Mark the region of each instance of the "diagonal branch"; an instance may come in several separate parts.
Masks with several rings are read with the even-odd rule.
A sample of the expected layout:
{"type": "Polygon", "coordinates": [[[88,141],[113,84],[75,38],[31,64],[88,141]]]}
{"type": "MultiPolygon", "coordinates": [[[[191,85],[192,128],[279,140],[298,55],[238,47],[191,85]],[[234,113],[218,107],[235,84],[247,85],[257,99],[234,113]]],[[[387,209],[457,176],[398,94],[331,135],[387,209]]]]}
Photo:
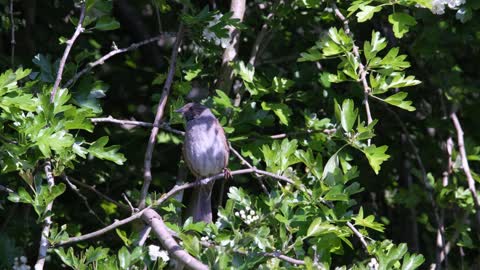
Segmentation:
{"type": "Polygon", "coordinates": [[[480,227],[480,204],[475,185],[475,181],[472,175],[468,161],[464,143],[464,133],[460,122],[457,116],[456,112],[452,112],[450,117],[456,130],[457,136],[457,142],[461,158],[462,166],[464,172],[467,178],[468,186],[469,190],[472,195],[475,207],[476,213],[476,222],[480,227]]]}
{"type": "Polygon", "coordinates": [[[116,48],[104,55],[100,58],[94,61],[89,63],[80,71],[73,76],[68,82],[63,85],[63,88],[68,88],[82,76],[91,70],[96,66],[104,64],[106,60],[118,54],[125,53],[134,50],[138,49],[138,48],[156,41],[160,40],[165,37],[168,33],[163,33],[157,36],[147,39],[137,43],[133,43],[129,46],[124,48],[116,48]]]}
{"type": "Polygon", "coordinates": [[[137,208],[141,209],[145,207],[145,202],[148,192],[149,186],[151,182],[152,178],[151,171],[151,163],[152,157],[157,135],[159,130],[159,125],[162,120],[164,113],[164,111],[173,81],[179,48],[182,40],[184,29],[183,23],[181,23],[179,27],[175,42],[173,47],[167,77],[163,89],[162,95],[159,101],[155,118],[149,139],[147,147],[145,154],[144,165],[144,182],[141,190],[139,203],[137,208]]]}
{"type": "Polygon", "coordinates": [[[204,264],[184,250],[175,240],[169,232],[168,229],[160,216],[157,212],[151,209],[147,209],[143,213],[142,218],[147,224],[151,226],[152,230],[159,240],[164,248],[176,259],[186,265],[189,269],[200,270],[204,270],[209,269],[207,265],[204,264]]]}
{"type": "Polygon", "coordinates": [[[75,41],[80,34],[80,33],[84,31],[84,29],[82,26],[83,21],[84,21],[86,9],[86,1],[83,1],[81,8],[81,12],[79,20],[77,26],[73,35],[66,43],[67,45],[64,51],[64,53],[59,64],[59,67],[57,72],[57,76],[52,89],[50,98],[50,102],[53,103],[57,90],[60,84],[62,79],[62,75],[65,65],[67,59],[70,51],[75,41]]]}
{"type": "MultiPolygon", "coordinates": [[[[49,245],[48,237],[50,233],[50,227],[52,223],[51,219],[51,215],[49,215],[45,218],[43,228],[41,232],[39,252],[37,261],[35,265],[35,270],[42,270],[44,266],[47,253],[49,245]]],[[[52,171],[51,162],[47,161],[44,168],[46,176],[49,190],[55,185],[54,178],[52,171]]],[[[52,211],[53,205],[53,201],[47,205],[45,209],[45,213],[52,211]]]]}

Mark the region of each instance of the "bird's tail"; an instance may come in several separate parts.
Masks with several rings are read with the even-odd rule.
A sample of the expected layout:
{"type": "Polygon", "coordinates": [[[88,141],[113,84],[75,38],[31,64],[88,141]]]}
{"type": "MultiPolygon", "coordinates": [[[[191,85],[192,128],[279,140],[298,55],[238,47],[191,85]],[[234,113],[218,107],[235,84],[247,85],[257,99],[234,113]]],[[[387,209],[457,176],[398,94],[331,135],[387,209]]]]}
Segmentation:
{"type": "Polygon", "coordinates": [[[206,223],[212,223],[212,206],[211,199],[212,191],[214,183],[212,182],[206,185],[198,186],[193,189],[191,204],[190,206],[193,211],[192,216],[194,222],[198,222],[202,221],[206,223]]]}

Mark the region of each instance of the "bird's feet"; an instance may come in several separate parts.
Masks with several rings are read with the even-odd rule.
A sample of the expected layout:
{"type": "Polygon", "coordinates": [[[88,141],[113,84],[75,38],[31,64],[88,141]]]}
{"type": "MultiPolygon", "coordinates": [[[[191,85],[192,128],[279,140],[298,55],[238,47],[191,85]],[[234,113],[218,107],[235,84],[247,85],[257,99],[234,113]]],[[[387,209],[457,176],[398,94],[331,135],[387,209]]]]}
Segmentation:
{"type": "Polygon", "coordinates": [[[227,168],[225,168],[223,169],[224,177],[227,180],[233,179],[233,177],[230,170],[227,168]]]}

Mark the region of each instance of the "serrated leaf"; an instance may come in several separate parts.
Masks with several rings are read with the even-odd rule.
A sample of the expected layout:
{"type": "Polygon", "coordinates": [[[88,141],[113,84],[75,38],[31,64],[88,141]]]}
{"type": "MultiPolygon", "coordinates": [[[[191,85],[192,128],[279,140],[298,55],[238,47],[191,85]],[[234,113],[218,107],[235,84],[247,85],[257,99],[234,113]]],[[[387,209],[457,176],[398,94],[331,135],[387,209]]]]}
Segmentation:
{"type": "Polygon", "coordinates": [[[404,99],[407,97],[408,93],[404,92],[399,92],[395,94],[384,99],[384,101],[392,105],[399,107],[408,111],[415,111],[415,107],[411,106],[412,102],[413,101],[408,101],[404,99]]]}
{"type": "Polygon", "coordinates": [[[395,37],[400,38],[401,38],[408,32],[410,27],[416,25],[417,23],[414,17],[410,16],[409,14],[403,13],[394,13],[390,15],[389,15],[388,19],[391,24],[392,24],[395,37]]]}
{"type": "Polygon", "coordinates": [[[120,146],[116,145],[105,147],[109,140],[107,136],[105,136],[100,138],[96,141],[88,148],[88,152],[98,158],[107,160],[112,161],[115,163],[119,165],[123,165],[123,164],[126,160],[126,159],[122,153],[118,153],[120,146]]]}
{"type": "Polygon", "coordinates": [[[402,266],[401,270],[412,270],[416,269],[421,265],[424,263],[425,259],[422,254],[412,254],[406,253],[403,259],[402,266]]]}
{"type": "Polygon", "coordinates": [[[360,9],[361,11],[356,14],[357,20],[359,22],[364,22],[371,19],[373,17],[374,13],[381,11],[382,7],[380,6],[371,6],[367,5],[365,6],[361,6],[360,9]]]}
{"type": "Polygon", "coordinates": [[[279,119],[281,123],[287,126],[289,125],[289,118],[292,114],[292,112],[290,108],[285,104],[279,103],[270,103],[262,102],[261,107],[262,105],[262,109],[267,111],[272,110],[279,119]]]}
{"type": "Polygon", "coordinates": [[[96,22],[95,29],[102,31],[108,31],[117,29],[120,27],[120,23],[113,18],[109,16],[103,16],[96,22]]]}
{"type": "Polygon", "coordinates": [[[377,175],[379,171],[382,163],[387,160],[391,156],[385,153],[388,148],[388,146],[384,146],[376,147],[375,145],[371,145],[366,147],[362,150],[367,158],[369,162],[370,165],[377,175]]]}

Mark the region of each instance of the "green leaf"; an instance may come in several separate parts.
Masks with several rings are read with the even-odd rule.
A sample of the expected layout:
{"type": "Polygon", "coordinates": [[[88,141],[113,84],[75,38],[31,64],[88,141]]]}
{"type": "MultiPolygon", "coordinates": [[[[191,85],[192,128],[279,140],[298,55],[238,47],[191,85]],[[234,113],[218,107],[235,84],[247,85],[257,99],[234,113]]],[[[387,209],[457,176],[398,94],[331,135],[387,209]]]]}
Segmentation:
{"type": "Polygon", "coordinates": [[[362,150],[366,156],[368,160],[370,165],[376,174],[379,172],[381,164],[385,161],[391,156],[385,153],[389,146],[385,146],[377,147],[375,145],[371,145],[366,147],[362,150]]]}
{"type": "Polygon", "coordinates": [[[33,200],[29,193],[22,187],[20,187],[17,193],[10,193],[8,197],[8,200],[15,203],[22,203],[33,204],[33,200]]]}
{"type": "Polygon", "coordinates": [[[105,147],[105,146],[108,142],[108,136],[105,136],[100,138],[96,141],[89,147],[88,152],[98,158],[111,161],[119,165],[123,165],[123,164],[126,160],[126,159],[123,154],[117,152],[120,148],[120,146],[116,145],[105,147]]]}
{"type": "Polygon", "coordinates": [[[400,38],[401,38],[408,32],[410,27],[416,25],[417,23],[414,17],[410,16],[409,14],[403,13],[394,13],[390,15],[389,15],[388,19],[391,24],[392,24],[395,37],[400,38]]]}
{"type": "Polygon", "coordinates": [[[102,31],[108,31],[112,30],[117,29],[120,27],[120,23],[113,18],[109,16],[103,16],[96,22],[95,29],[102,31]]]}
{"type": "Polygon", "coordinates": [[[323,198],[328,201],[348,201],[349,199],[349,195],[343,192],[344,188],[344,186],[342,185],[337,185],[333,187],[324,195],[324,197],[323,198]]]}
{"type": "MultiPolygon", "coordinates": [[[[235,74],[241,77],[244,82],[253,83],[254,76],[255,72],[255,68],[250,64],[244,65],[246,64],[242,61],[238,61],[234,66],[234,70],[235,74]]],[[[223,89],[221,90],[226,90],[224,89],[223,89]]]]}
{"type": "Polygon", "coordinates": [[[90,247],[86,250],[85,254],[86,262],[84,263],[89,263],[98,261],[103,259],[107,257],[109,249],[108,248],[96,247],[98,248],[90,247]]]}
{"type": "Polygon", "coordinates": [[[327,178],[327,176],[336,174],[335,173],[335,170],[340,167],[339,166],[338,152],[335,153],[335,154],[330,157],[325,166],[323,170],[322,177],[321,179],[323,180],[327,178]]]}
{"type": "Polygon", "coordinates": [[[130,253],[129,252],[127,248],[128,247],[123,246],[118,252],[118,256],[119,264],[120,268],[123,269],[127,270],[129,267],[131,263],[130,253]]]}
{"type": "Polygon", "coordinates": [[[339,230],[337,226],[331,224],[327,221],[323,221],[322,218],[318,217],[311,223],[307,231],[307,237],[313,237],[323,235],[330,233],[335,233],[339,230]]]}
{"type": "Polygon", "coordinates": [[[278,93],[283,93],[287,90],[292,86],[294,85],[294,82],[288,79],[280,77],[275,76],[272,81],[272,85],[271,87],[273,90],[274,91],[278,93]]]}
{"type": "Polygon", "coordinates": [[[384,231],[384,225],[380,223],[374,221],[375,217],[376,216],[370,215],[369,216],[364,218],[363,211],[363,207],[361,207],[357,216],[352,219],[355,220],[355,225],[370,228],[377,231],[382,232],[384,231]]]}
{"type": "Polygon", "coordinates": [[[272,110],[279,119],[282,124],[288,126],[289,124],[289,118],[292,114],[292,112],[290,108],[285,104],[279,103],[270,103],[262,102],[262,109],[267,111],[272,110]]]}
{"type": "Polygon", "coordinates": [[[411,106],[412,102],[413,101],[409,101],[403,100],[407,97],[408,93],[404,92],[399,92],[395,94],[384,99],[384,101],[390,104],[401,108],[408,111],[415,111],[415,107],[411,106]]]}
{"type": "Polygon", "coordinates": [[[381,11],[382,7],[380,6],[371,6],[367,5],[365,6],[361,6],[360,9],[361,11],[356,14],[357,20],[359,22],[364,22],[371,19],[373,17],[374,13],[381,11]]]}
{"type": "Polygon", "coordinates": [[[74,251],[72,247],[70,247],[66,253],[63,248],[55,249],[54,248],[55,253],[59,256],[62,261],[62,262],[71,267],[74,269],[79,269],[80,262],[78,258],[75,256],[74,251]]]}
{"type": "Polygon", "coordinates": [[[422,254],[412,254],[406,253],[403,259],[402,266],[401,270],[412,270],[416,269],[421,265],[424,263],[425,259],[422,254]]]}
{"type": "Polygon", "coordinates": [[[220,90],[217,89],[216,91],[217,95],[213,97],[213,99],[215,103],[216,104],[226,108],[235,108],[231,102],[230,98],[226,95],[224,91],[220,90]]]}
{"type": "Polygon", "coordinates": [[[341,116],[341,120],[342,128],[347,132],[351,131],[358,115],[358,109],[355,109],[353,100],[349,99],[343,101],[342,105],[341,116]]]}
{"type": "Polygon", "coordinates": [[[121,230],[117,228],[116,231],[117,234],[123,242],[127,247],[131,245],[132,244],[132,240],[130,240],[125,231],[121,230]]]}
{"type": "Polygon", "coordinates": [[[157,75],[152,82],[152,85],[163,85],[164,81],[165,82],[167,75],[164,73],[161,73],[157,74],[157,75]]]}

